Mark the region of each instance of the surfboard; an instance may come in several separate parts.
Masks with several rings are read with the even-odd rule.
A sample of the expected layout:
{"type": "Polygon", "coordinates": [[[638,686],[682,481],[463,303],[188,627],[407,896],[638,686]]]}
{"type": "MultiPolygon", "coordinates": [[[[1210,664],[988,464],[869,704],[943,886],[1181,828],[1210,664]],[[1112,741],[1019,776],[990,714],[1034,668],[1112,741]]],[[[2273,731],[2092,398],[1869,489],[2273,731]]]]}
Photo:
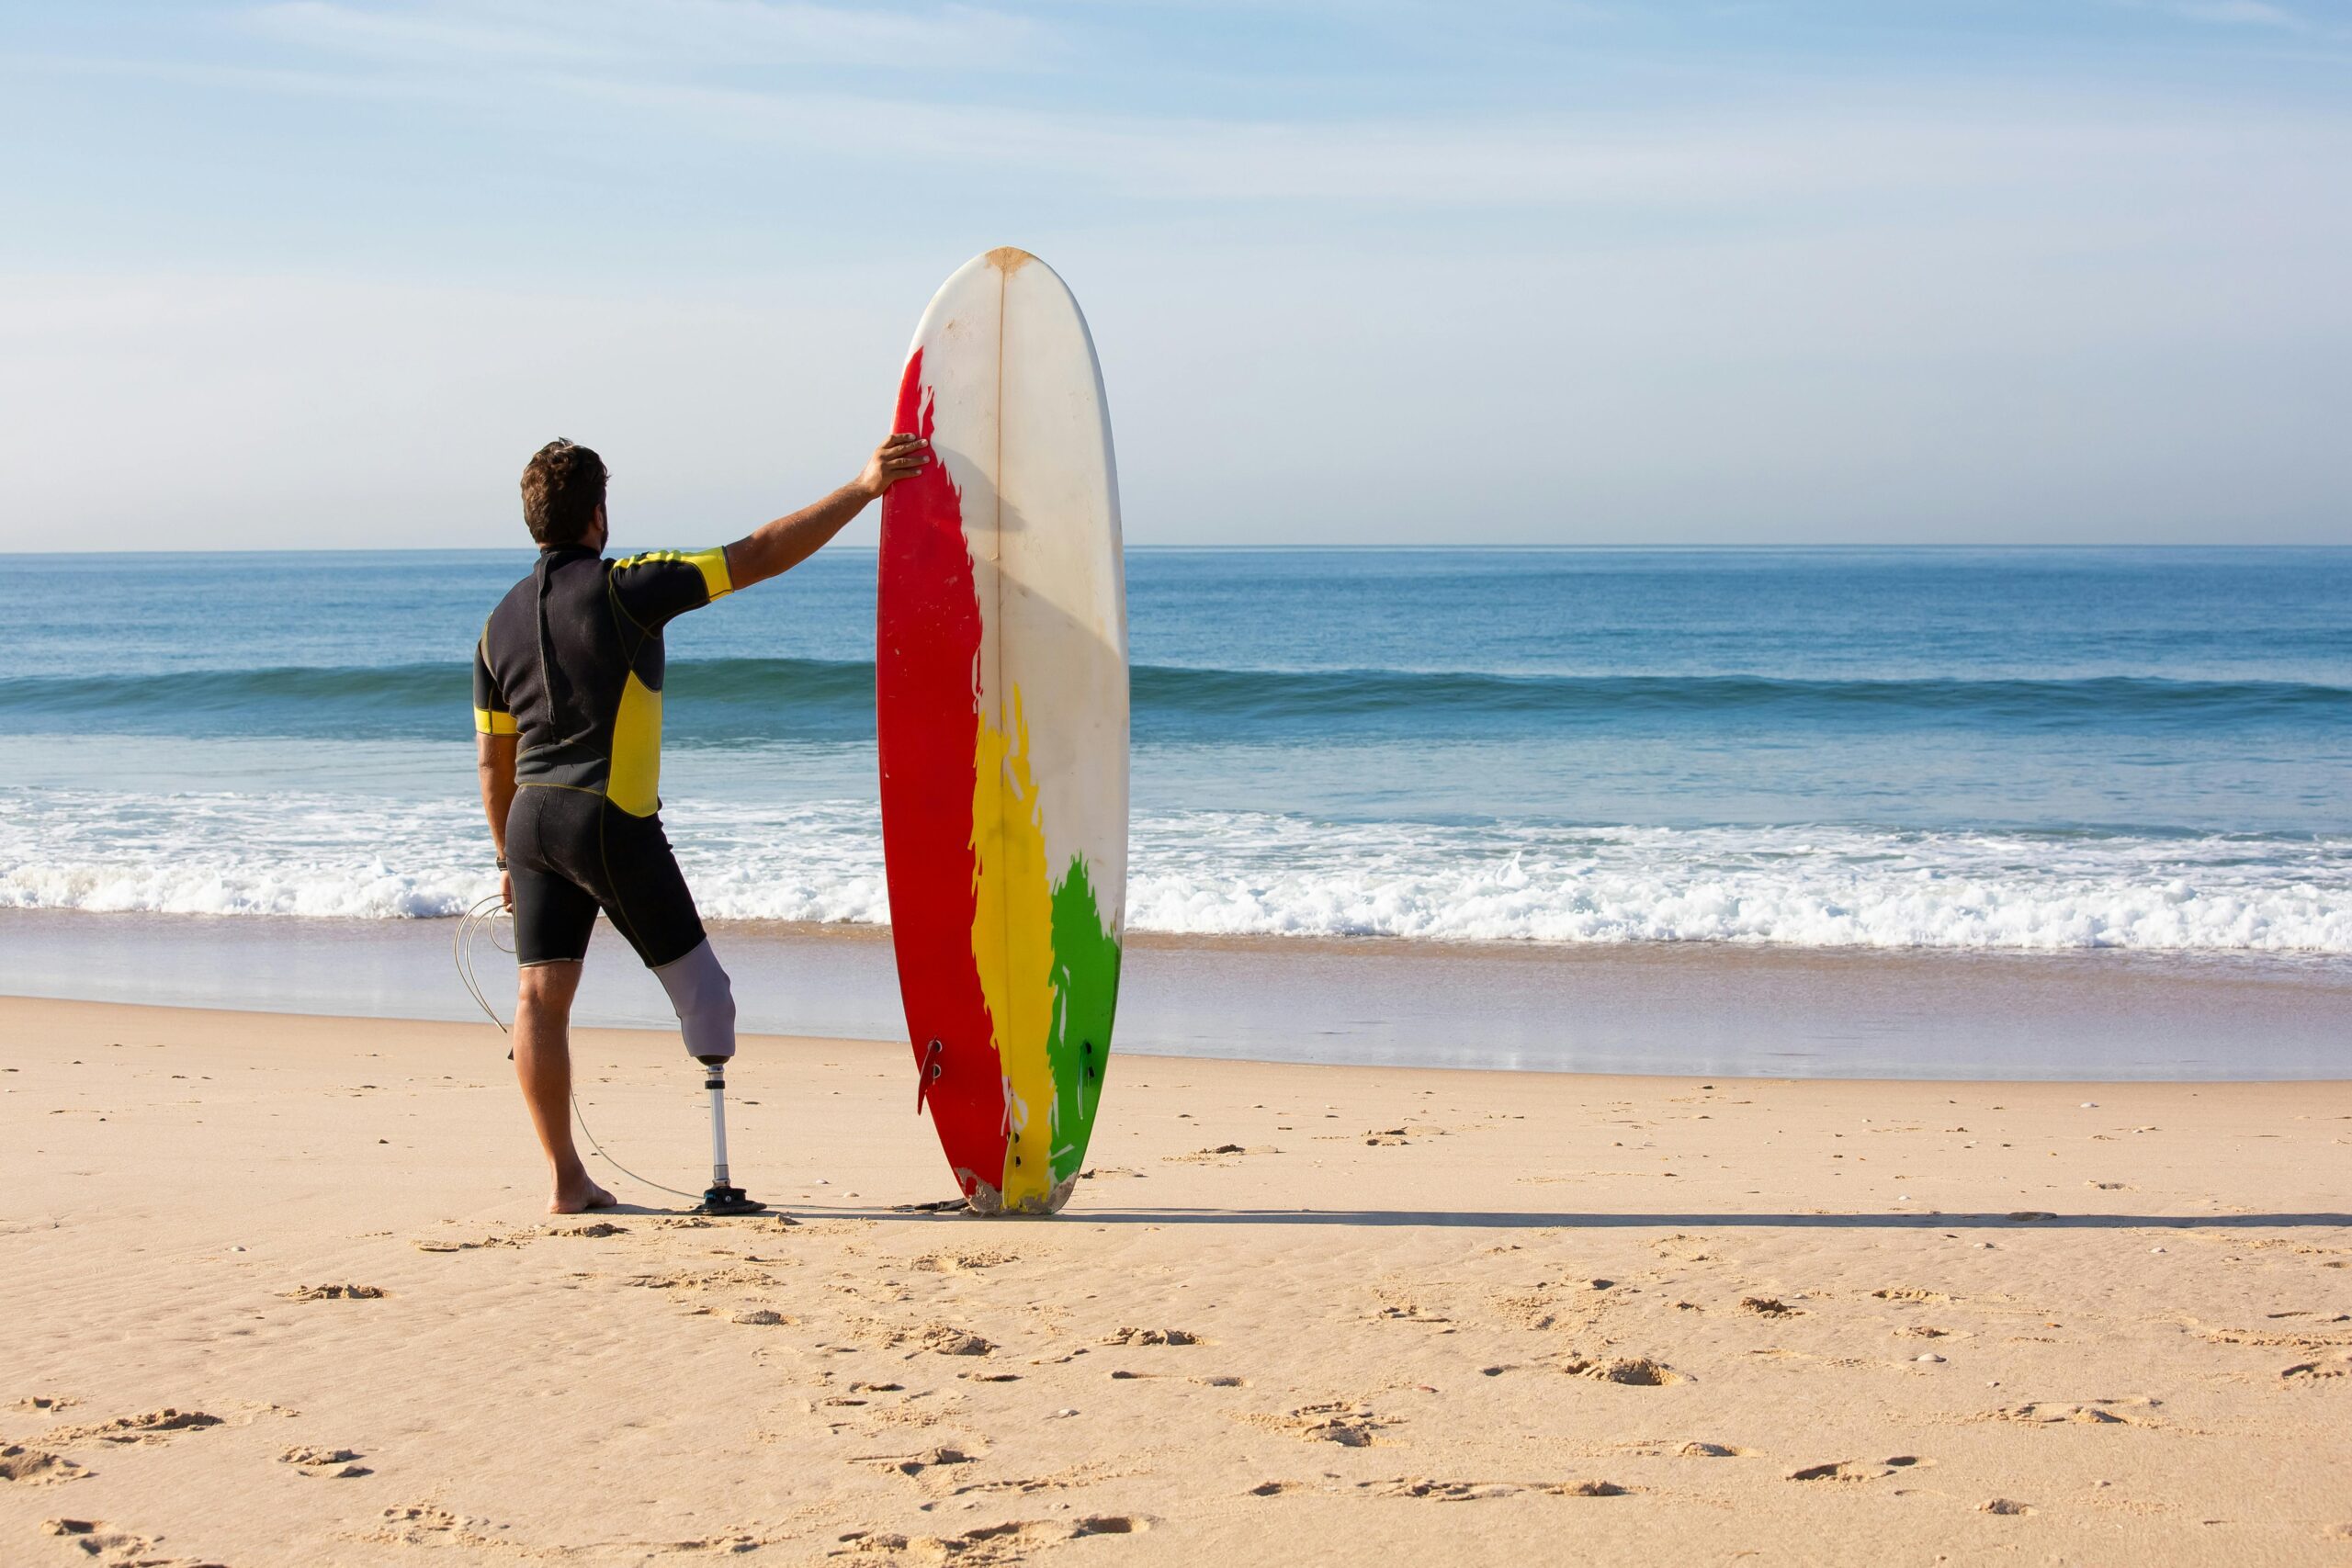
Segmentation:
{"type": "Polygon", "coordinates": [[[1113,445],[1101,375],[1085,318],[1062,278],[1027,252],[1003,247],[971,260],[942,286],[920,321],[900,383],[893,429],[925,434],[936,460],[885,494],[877,599],[876,706],[885,856],[898,972],[918,1074],[916,1106],[928,1111],[965,1200],[978,1213],[1051,1213],[1065,1203],[1080,1169],[1103,1089],[1120,975],[1128,818],[1128,680],[1122,541],[1113,445]]]}

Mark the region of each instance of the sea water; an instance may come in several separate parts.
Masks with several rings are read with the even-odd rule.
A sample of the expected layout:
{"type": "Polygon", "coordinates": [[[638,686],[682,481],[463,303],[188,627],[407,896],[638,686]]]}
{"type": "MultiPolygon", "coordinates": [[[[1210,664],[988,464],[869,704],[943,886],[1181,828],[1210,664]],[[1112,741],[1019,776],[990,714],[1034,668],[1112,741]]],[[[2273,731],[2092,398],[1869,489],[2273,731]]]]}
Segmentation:
{"type": "MultiPolygon", "coordinates": [[[[1128,557],[1134,721],[1130,926],[1164,932],[1596,944],[1713,941],[1763,945],[2344,957],[2352,942],[2352,549],[1134,550],[1128,557]]],[[[393,920],[453,916],[495,887],[472,770],[468,668],[481,618],[530,559],[507,551],[0,556],[11,634],[0,677],[0,908],[393,920]]],[[[663,819],[707,915],[720,919],[887,922],[872,735],[873,552],[835,547],[789,575],[684,618],[670,628],[663,819]]]]}

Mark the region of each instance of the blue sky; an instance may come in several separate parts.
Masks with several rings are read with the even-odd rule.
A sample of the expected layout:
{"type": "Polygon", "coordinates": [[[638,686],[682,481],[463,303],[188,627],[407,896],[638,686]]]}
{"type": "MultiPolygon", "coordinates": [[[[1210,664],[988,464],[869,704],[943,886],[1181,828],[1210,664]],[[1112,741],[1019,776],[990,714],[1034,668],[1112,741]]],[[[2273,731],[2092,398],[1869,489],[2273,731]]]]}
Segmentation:
{"type": "Polygon", "coordinates": [[[725,536],[845,479],[881,428],[907,338],[929,292],[969,254],[1008,242],[1036,250],[1069,279],[1094,322],[1116,421],[1133,542],[2351,541],[2352,5],[2232,0],[1879,0],[1876,4],[1133,4],[842,6],[726,0],[306,0],[306,4],[0,6],[0,548],[506,543],[521,460],[555,433],[606,452],[621,537],[682,543],[725,536]]]}

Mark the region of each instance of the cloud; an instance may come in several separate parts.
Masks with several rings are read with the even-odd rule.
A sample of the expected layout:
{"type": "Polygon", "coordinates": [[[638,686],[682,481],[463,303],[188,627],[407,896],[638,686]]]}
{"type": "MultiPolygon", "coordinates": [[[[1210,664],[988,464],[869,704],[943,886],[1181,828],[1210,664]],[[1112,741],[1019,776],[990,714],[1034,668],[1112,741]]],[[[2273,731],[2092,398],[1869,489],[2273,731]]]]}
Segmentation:
{"type": "MultiPolygon", "coordinates": [[[[593,160],[599,139],[614,135],[637,150],[663,141],[692,146],[706,173],[752,152],[794,153],[797,171],[961,169],[976,199],[1018,199],[1023,193],[1157,205],[1247,204],[1278,209],[1551,211],[1586,209],[1815,221],[1824,203],[2080,200],[2193,178],[2199,169],[2228,163],[2274,181],[2352,164],[2352,117],[2292,107],[2169,102],[2142,95],[2036,94],[1980,82],[1764,96],[1708,107],[1440,115],[1402,112],[1315,118],[1216,118],[954,101],[941,96],[722,85],[617,66],[600,54],[544,61],[483,51],[460,68],[435,55],[397,71],[354,71],[315,59],[290,65],[49,58],[45,70],[147,78],[239,92],[427,102],[440,112],[471,109],[514,137],[560,141],[568,159],[593,160]]],[[[483,162],[514,155],[515,148],[477,140],[469,155],[483,162]]]]}
{"type": "MultiPolygon", "coordinates": [[[[245,13],[252,25],[296,48],[285,90],[309,95],[344,80],[356,97],[409,96],[473,110],[523,136],[561,137],[567,155],[586,156],[616,123],[643,138],[696,144],[704,160],[750,146],[820,156],[809,168],[948,167],[1001,192],[1065,190],[1139,202],[1524,209],[1751,212],[1768,204],[1883,195],[1900,200],[2136,177],[2144,170],[2224,155],[2248,140],[2274,146],[2284,164],[2349,153],[2347,121],[2278,109],[2177,106],[2146,95],[2017,92],[1983,81],[1940,85],[1891,79],[1837,86],[1772,83],[1719,92],[1709,104],[1652,102],[1580,111],[1539,107],[1429,115],[1407,107],[1210,115],[1157,107],[1104,107],[1094,94],[989,91],[987,73],[1080,58],[1079,45],[1012,11],[959,4],[918,9],[767,0],[287,0],[245,13]],[[892,92],[720,68],[800,64],[958,67],[968,73],[952,95],[912,85],[892,92]]],[[[2292,17],[2264,0],[2153,0],[2169,11],[2219,23],[2292,25],[2292,17]]],[[[251,62],[229,69],[261,86],[251,62]]]]}
{"type": "Polygon", "coordinates": [[[1815,219],[1818,210],[1790,204],[1881,198],[1914,207],[1933,200],[2068,198],[2171,180],[2220,161],[2280,174],[2352,165],[2352,117],[2068,96],[2062,101],[1971,89],[1680,111],[1369,117],[1322,120],[1223,119],[1012,107],[847,94],[766,92],[612,76],[565,75],[537,81],[532,91],[600,105],[597,119],[635,111],[647,126],[706,139],[929,169],[963,167],[988,190],[1085,192],[1148,204],[1543,211],[1583,209],[1815,219]]]}
{"type": "Polygon", "coordinates": [[[511,0],[466,5],[433,0],[418,4],[367,4],[343,0],[288,0],[245,12],[250,28],[287,42],[362,60],[462,69],[482,66],[603,66],[635,72],[651,66],[856,66],[1001,69],[1034,64],[1057,51],[1055,37],[1037,22],[1000,11],[956,4],[921,11],[754,0],[511,0]]]}

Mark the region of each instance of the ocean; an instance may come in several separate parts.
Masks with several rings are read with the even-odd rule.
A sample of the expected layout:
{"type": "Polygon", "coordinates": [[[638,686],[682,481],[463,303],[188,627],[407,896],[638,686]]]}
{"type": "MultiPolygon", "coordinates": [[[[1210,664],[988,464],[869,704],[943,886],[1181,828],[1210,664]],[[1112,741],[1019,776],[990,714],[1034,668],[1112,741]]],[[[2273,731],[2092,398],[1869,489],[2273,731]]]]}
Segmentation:
{"type": "MultiPolygon", "coordinates": [[[[1724,942],[1763,947],[2267,955],[2326,964],[2352,950],[2352,549],[1133,550],[1128,560],[1135,703],[1131,930],[1205,937],[1389,937],[1543,945],[1724,942]]],[[[0,908],[395,920],[450,918],[495,887],[471,773],[468,659],[482,615],[530,559],[506,551],[0,556],[13,654],[0,676],[0,908]]],[[[785,578],[684,618],[671,628],[663,818],[707,915],[718,919],[886,923],[873,747],[873,552],[837,547],[785,578]]]]}

